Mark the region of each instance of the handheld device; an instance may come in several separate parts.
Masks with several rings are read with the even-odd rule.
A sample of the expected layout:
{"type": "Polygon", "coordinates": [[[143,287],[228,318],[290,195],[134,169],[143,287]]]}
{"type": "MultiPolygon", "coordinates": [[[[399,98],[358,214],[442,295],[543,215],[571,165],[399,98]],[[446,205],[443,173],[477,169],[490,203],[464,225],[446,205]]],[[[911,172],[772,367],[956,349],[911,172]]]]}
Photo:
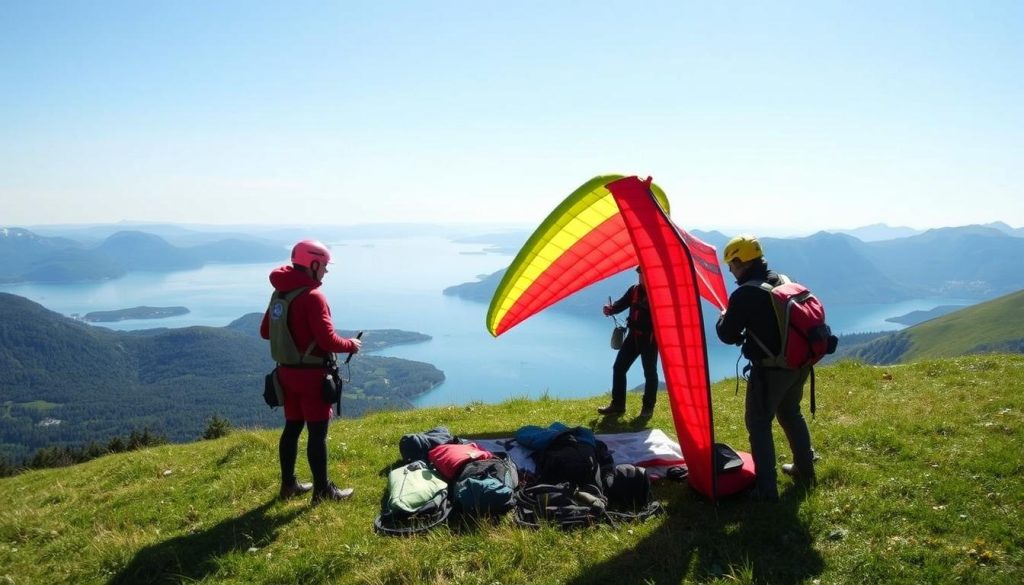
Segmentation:
{"type": "MultiPolygon", "coordinates": [[[[354,353],[349,353],[344,363],[348,364],[352,358],[353,354],[354,353]]],[[[363,334],[363,331],[359,331],[356,336],[356,339],[360,339],[363,334]]]]}

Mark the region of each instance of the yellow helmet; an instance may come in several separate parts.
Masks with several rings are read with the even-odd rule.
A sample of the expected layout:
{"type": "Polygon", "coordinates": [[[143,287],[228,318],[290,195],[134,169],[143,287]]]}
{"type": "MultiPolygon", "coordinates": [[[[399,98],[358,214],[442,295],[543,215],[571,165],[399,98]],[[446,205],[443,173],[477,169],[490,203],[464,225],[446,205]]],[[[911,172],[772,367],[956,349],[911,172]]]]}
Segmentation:
{"type": "Polygon", "coordinates": [[[726,263],[731,263],[732,260],[737,259],[742,262],[746,262],[763,257],[763,253],[759,242],[755,236],[746,234],[735,236],[730,240],[724,248],[723,257],[726,263]]]}

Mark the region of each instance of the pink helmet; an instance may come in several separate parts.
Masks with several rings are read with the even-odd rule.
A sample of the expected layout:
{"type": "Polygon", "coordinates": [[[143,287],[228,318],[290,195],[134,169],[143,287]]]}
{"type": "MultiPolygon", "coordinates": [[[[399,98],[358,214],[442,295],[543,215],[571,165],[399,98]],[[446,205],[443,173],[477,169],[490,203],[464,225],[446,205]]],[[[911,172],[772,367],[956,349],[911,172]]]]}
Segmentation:
{"type": "Polygon", "coordinates": [[[312,269],[313,262],[318,262],[318,266],[326,266],[331,260],[331,255],[329,249],[322,243],[316,240],[304,240],[297,243],[293,248],[291,254],[291,263],[301,266],[312,269]]]}

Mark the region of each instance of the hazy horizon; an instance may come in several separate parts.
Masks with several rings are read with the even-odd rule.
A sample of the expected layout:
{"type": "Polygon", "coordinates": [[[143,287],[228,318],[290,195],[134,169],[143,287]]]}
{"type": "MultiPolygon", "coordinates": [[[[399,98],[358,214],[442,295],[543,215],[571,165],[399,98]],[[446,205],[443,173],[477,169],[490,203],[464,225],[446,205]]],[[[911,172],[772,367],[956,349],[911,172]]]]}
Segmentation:
{"type": "Polygon", "coordinates": [[[372,3],[241,0],[161,2],[52,0],[1,3],[0,12],[0,199],[4,224],[113,223],[128,218],[147,223],[285,224],[340,223],[471,221],[535,226],[573,190],[594,176],[612,173],[653,177],[671,199],[674,220],[683,227],[797,234],[819,229],[851,229],[881,222],[918,229],[994,221],[1024,226],[1024,149],[1019,130],[1024,127],[1024,4],[1018,1],[717,3],[659,0],[632,5],[613,2],[386,2],[372,3]]]}

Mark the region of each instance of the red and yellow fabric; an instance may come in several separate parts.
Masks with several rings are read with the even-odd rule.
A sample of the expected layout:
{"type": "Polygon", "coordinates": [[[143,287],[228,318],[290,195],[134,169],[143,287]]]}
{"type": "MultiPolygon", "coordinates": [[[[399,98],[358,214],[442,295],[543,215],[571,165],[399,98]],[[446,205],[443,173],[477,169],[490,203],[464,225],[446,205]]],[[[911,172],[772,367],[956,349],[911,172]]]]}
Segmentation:
{"type": "MultiPolygon", "coordinates": [[[[605,184],[621,179],[621,174],[596,177],[585,183],[568,196],[537,228],[510,265],[495,292],[487,316],[487,329],[496,337],[529,317],[576,291],[637,264],[637,259],[617,206],[605,184]]],[[[651,183],[652,195],[667,209],[668,201],[661,189],[651,183]]]]}
{"type": "Polygon", "coordinates": [[[669,218],[669,203],[663,191],[649,179],[610,175],[593,178],[575,191],[546,218],[516,256],[496,290],[487,315],[487,329],[496,336],[543,309],[597,281],[639,264],[643,271],[674,422],[679,442],[689,469],[689,481],[694,488],[712,499],[748,486],[753,476],[750,466],[744,465],[742,480],[731,476],[727,482],[718,482],[713,465],[714,432],[710,399],[710,385],[700,300],[702,296],[721,309],[727,301],[724,282],[715,249],[677,227],[669,218]]]}

